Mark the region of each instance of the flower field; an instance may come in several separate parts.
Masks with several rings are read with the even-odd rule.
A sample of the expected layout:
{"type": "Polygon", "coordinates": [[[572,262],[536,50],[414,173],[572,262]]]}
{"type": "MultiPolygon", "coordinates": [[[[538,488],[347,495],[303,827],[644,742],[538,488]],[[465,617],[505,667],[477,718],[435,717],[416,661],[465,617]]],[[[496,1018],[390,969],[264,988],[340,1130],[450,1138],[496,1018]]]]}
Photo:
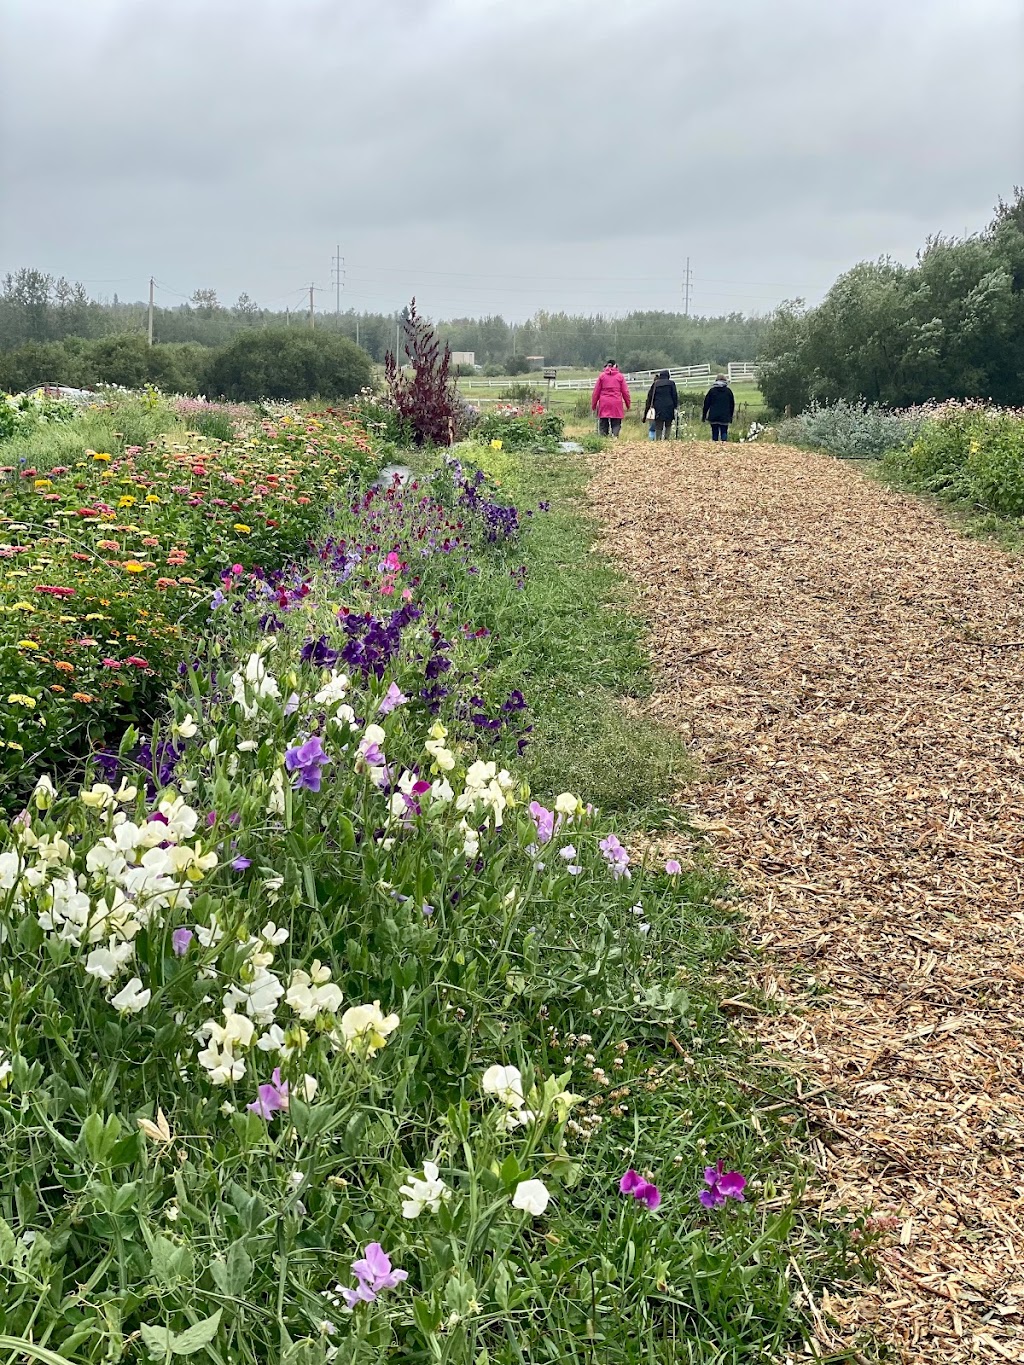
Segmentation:
{"type": "Polygon", "coordinates": [[[639,858],[624,825],[560,782],[532,792],[523,774],[546,737],[547,698],[576,685],[569,668],[625,673],[631,638],[604,603],[593,609],[600,659],[572,661],[588,606],[574,584],[559,536],[576,513],[547,505],[555,475],[490,446],[463,448],[410,484],[374,488],[367,442],[343,417],[279,418],[218,446],[166,433],[142,448],[6,471],[2,669],[27,698],[38,777],[0,837],[0,1344],[29,1360],[279,1362],[753,1361],[773,1358],[802,1336],[804,1282],[829,1285],[849,1274],[863,1248],[864,1221],[819,1227],[801,1212],[802,1174],[787,1145],[784,1092],[758,1115],[764,1068],[752,1087],[705,976],[730,945],[728,896],[712,873],[639,858]],[[146,692],[154,724],[116,749],[78,716],[95,705],[111,724],[144,712],[122,679],[146,692]],[[75,725],[94,750],[84,781],[66,779],[56,735],[75,725]]]}
{"type": "Polygon", "coordinates": [[[289,412],[255,422],[237,439],[218,443],[189,430],[168,408],[162,433],[140,445],[125,436],[137,403],[115,404],[99,429],[109,440],[95,448],[77,436],[81,423],[73,417],[42,427],[35,439],[0,444],[0,779],[47,769],[60,755],[77,757],[153,711],[181,657],[183,642],[204,627],[215,585],[249,570],[271,572],[302,552],[323,511],[370,451],[360,428],[332,415],[301,420],[289,412]],[[21,452],[15,463],[4,458],[12,449],[21,452]]]}

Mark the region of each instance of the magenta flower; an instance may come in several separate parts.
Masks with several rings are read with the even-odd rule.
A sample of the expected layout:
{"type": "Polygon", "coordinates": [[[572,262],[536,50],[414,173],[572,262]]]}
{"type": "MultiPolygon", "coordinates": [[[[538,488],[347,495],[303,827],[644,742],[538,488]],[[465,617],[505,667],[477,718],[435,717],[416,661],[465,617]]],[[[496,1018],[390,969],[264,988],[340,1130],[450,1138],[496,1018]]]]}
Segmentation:
{"type": "Polygon", "coordinates": [[[342,1288],[341,1293],[348,1308],[354,1308],[358,1302],[373,1303],[382,1290],[393,1288],[408,1278],[408,1273],[400,1269],[393,1269],[391,1261],[379,1243],[371,1243],[365,1247],[364,1257],[353,1262],[351,1268],[357,1279],[356,1288],[342,1288]]]}
{"type": "Polygon", "coordinates": [[[655,1185],[643,1179],[633,1168],[629,1168],[619,1182],[619,1189],[622,1194],[631,1195],[639,1202],[644,1203],[649,1210],[656,1210],[661,1201],[660,1191],[655,1185]]]}
{"type": "Polygon", "coordinates": [[[184,956],[187,952],[193,937],[193,932],[187,928],[182,927],[175,929],[172,933],[172,945],[174,954],[180,957],[184,956]]]}
{"type": "Polygon", "coordinates": [[[395,709],[408,701],[408,697],[403,694],[397,684],[392,681],[384,697],[379,704],[378,711],[381,715],[388,715],[395,709]]]}
{"type": "Polygon", "coordinates": [[[744,1191],[747,1181],[743,1175],[735,1171],[724,1172],[724,1162],[720,1159],[714,1167],[705,1167],[704,1179],[709,1189],[701,1192],[699,1198],[705,1208],[710,1209],[720,1206],[729,1198],[744,1202],[744,1191]]]}
{"type": "Polygon", "coordinates": [[[666,874],[674,876],[680,874],[682,870],[680,862],[675,859],[670,859],[666,861],[665,868],[666,874]]]}
{"type": "Polygon", "coordinates": [[[287,771],[295,773],[294,789],[305,788],[315,793],[321,790],[321,768],[331,761],[324,751],[319,736],[312,736],[301,745],[288,749],[285,756],[285,764],[287,771]]]}
{"type": "Polygon", "coordinates": [[[289,1104],[289,1087],[286,1081],[282,1082],[280,1068],[274,1068],[271,1082],[259,1086],[256,1100],[248,1105],[247,1109],[265,1120],[269,1120],[275,1112],[288,1110],[289,1104]]]}

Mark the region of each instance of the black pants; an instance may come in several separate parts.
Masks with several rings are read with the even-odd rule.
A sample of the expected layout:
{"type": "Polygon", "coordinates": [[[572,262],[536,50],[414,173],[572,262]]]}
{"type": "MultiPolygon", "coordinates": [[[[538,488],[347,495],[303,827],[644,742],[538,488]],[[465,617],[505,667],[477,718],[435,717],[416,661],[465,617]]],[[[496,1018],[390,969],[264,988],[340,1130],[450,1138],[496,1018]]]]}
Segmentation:
{"type": "Polygon", "coordinates": [[[711,422],[711,440],[728,442],[728,423],[721,423],[711,422]]]}
{"type": "Polygon", "coordinates": [[[654,440],[666,440],[670,439],[673,423],[673,418],[665,419],[656,418],[654,425],[655,431],[654,440]]]}
{"type": "Polygon", "coordinates": [[[601,417],[599,420],[599,430],[601,436],[607,436],[618,437],[621,429],[621,419],[601,417]]]}

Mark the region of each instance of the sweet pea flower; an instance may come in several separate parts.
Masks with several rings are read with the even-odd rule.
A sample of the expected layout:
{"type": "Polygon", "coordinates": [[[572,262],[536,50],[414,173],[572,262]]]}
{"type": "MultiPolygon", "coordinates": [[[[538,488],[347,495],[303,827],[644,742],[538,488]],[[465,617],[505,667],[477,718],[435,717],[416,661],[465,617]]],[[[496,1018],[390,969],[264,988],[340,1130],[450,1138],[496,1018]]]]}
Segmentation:
{"type": "Polygon", "coordinates": [[[393,1269],[391,1261],[379,1243],[371,1243],[364,1249],[364,1257],[353,1262],[351,1268],[357,1279],[357,1288],[342,1288],[340,1292],[347,1306],[352,1310],[360,1302],[373,1303],[382,1290],[393,1288],[408,1278],[408,1273],[400,1269],[393,1269]]]}
{"type": "Polygon", "coordinates": [[[378,705],[378,712],[382,715],[388,715],[396,708],[408,702],[408,697],[403,694],[397,684],[392,681],[384,697],[378,705]]]}
{"type": "Polygon", "coordinates": [[[269,1120],[275,1112],[288,1110],[289,1104],[289,1088],[287,1080],[282,1082],[280,1068],[275,1068],[270,1082],[259,1086],[256,1100],[248,1105],[247,1109],[265,1120],[269,1120]]]}
{"type": "Polygon", "coordinates": [[[537,1179],[521,1181],[517,1186],[511,1201],[514,1208],[528,1213],[535,1218],[543,1214],[550,1200],[550,1194],[544,1183],[537,1179]]]}
{"type": "Polygon", "coordinates": [[[633,1168],[629,1168],[619,1182],[619,1189],[622,1194],[630,1195],[653,1211],[658,1207],[661,1201],[661,1196],[657,1186],[643,1179],[633,1168]]]}
{"type": "Polygon", "coordinates": [[[724,1171],[724,1161],[719,1160],[714,1167],[705,1167],[704,1178],[709,1189],[700,1192],[700,1201],[705,1208],[710,1209],[723,1205],[729,1197],[739,1202],[744,1202],[744,1192],[747,1182],[743,1175],[735,1171],[724,1171]]]}
{"type": "Polygon", "coordinates": [[[444,1181],[440,1179],[438,1165],[426,1160],[423,1164],[423,1180],[415,1176],[410,1176],[407,1183],[400,1187],[399,1193],[405,1197],[402,1206],[403,1217],[407,1219],[415,1219],[426,1209],[435,1214],[439,1211],[442,1202],[446,1202],[451,1196],[451,1191],[444,1181]]]}
{"type": "Polygon", "coordinates": [[[174,930],[172,934],[172,945],[175,956],[183,957],[187,952],[194,935],[190,929],[183,927],[174,930]]]}
{"type": "Polygon", "coordinates": [[[151,998],[151,990],[142,988],[142,980],[138,977],[133,977],[122,990],[111,998],[111,1003],[121,1014],[134,1014],[140,1012],[149,1002],[151,998]]]}
{"type": "Polygon", "coordinates": [[[675,876],[680,874],[682,870],[681,863],[675,859],[667,859],[665,866],[665,870],[668,875],[675,876]]]}
{"type": "Polygon", "coordinates": [[[389,1035],[399,1027],[400,1021],[398,1014],[382,1015],[379,999],[371,1005],[367,1004],[351,1007],[345,1011],[340,1020],[341,1034],[348,1052],[364,1059],[372,1057],[386,1045],[389,1035]]]}
{"type": "Polygon", "coordinates": [[[321,769],[331,761],[324,751],[319,737],[314,735],[299,745],[286,750],[285,761],[286,770],[295,774],[294,786],[296,790],[304,788],[317,794],[321,788],[321,769]]]}

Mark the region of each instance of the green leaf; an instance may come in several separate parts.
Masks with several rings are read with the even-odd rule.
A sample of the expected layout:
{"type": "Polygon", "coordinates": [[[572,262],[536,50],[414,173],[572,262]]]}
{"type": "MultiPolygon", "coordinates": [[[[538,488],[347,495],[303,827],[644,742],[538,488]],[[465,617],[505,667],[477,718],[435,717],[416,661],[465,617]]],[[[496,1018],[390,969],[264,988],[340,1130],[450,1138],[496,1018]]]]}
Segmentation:
{"type": "Polygon", "coordinates": [[[8,1265],[13,1261],[16,1251],[16,1240],[12,1230],[6,1221],[0,1218],[0,1265],[8,1265]]]}
{"type": "Polygon", "coordinates": [[[217,1287],[227,1296],[236,1297],[240,1295],[247,1285],[253,1272],[253,1263],[243,1243],[240,1239],[231,1245],[225,1259],[214,1260],[209,1267],[217,1287]]]}
{"type": "Polygon", "coordinates": [[[180,1333],[174,1333],[170,1329],[146,1324],[141,1325],[142,1337],[152,1359],[164,1359],[168,1353],[181,1356],[192,1355],[214,1340],[219,1327],[222,1311],[218,1309],[212,1316],[197,1323],[180,1333]]]}
{"type": "Polygon", "coordinates": [[[182,1280],[191,1277],[192,1259],[188,1247],[178,1245],[161,1234],[152,1239],[151,1252],[151,1273],[154,1279],[166,1287],[173,1288],[182,1280]]]}
{"type": "Polygon", "coordinates": [[[214,1340],[218,1330],[223,1310],[218,1309],[214,1314],[173,1337],[170,1347],[173,1354],[183,1356],[193,1354],[214,1340]]]}

